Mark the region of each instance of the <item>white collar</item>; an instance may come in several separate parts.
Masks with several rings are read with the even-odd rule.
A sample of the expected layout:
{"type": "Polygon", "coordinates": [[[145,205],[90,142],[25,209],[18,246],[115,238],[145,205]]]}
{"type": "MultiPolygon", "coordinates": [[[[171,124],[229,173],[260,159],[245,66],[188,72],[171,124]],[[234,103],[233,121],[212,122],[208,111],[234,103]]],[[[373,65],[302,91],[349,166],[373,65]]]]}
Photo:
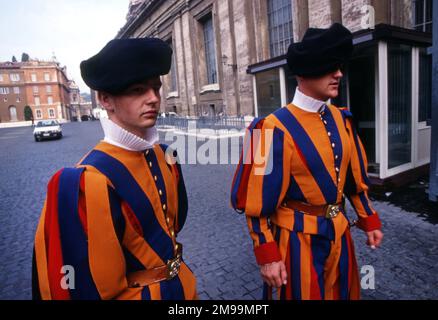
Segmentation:
{"type": "Polygon", "coordinates": [[[321,108],[325,105],[329,103],[329,101],[326,102],[318,100],[306,95],[300,91],[298,87],[297,86],[292,104],[305,111],[316,113],[317,112],[322,111],[321,108]]]}
{"type": "Polygon", "coordinates": [[[152,148],[154,144],[158,142],[159,138],[157,129],[154,127],[148,129],[145,137],[141,138],[134,134],[126,130],[107,118],[102,117],[100,120],[105,136],[104,141],[108,143],[130,151],[143,151],[152,148]]]}

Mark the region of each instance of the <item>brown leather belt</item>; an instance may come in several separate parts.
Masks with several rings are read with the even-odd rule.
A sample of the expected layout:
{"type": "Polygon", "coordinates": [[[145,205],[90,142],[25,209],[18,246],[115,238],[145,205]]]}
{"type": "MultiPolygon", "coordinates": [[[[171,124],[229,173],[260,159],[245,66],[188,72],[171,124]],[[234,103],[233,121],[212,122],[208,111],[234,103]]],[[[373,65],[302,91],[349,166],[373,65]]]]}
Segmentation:
{"type": "Polygon", "coordinates": [[[283,206],[291,209],[300,211],[306,214],[310,214],[310,215],[323,217],[331,219],[335,218],[340,213],[342,206],[343,208],[343,203],[336,204],[322,205],[313,205],[299,201],[293,200],[286,200],[283,204],[283,206]]]}
{"type": "Polygon", "coordinates": [[[176,257],[167,261],[166,265],[161,266],[146,270],[139,271],[130,273],[127,276],[128,283],[128,287],[132,288],[145,287],[154,283],[162,281],[171,279],[178,275],[182,261],[182,245],[178,243],[178,247],[176,257]]]}

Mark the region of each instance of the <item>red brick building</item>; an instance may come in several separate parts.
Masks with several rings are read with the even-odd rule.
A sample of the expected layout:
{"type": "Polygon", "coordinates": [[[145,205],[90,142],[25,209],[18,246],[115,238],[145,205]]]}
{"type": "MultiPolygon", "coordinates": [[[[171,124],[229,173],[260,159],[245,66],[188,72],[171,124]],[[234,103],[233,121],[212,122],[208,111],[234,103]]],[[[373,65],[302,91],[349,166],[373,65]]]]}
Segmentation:
{"type": "Polygon", "coordinates": [[[0,122],[24,121],[24,107],[28,104],[26,91],[24,71],[20,69],[20,64],[16,63],[2,63],[0,66],[0,122]]]}
{"type": "Polygon", "coordinates": [[[66,121],[70,119],[70,97],[69,80],[66,74],[66,68],[61,66],[57,61],[44,61],[32,60],[28,62],[10,62],[0,63],[0,122],[6,122],[25,121],[24,110],[25,106],[30,106],[35,120],[48,119],[56,119],[62,121],[66,121]]]}

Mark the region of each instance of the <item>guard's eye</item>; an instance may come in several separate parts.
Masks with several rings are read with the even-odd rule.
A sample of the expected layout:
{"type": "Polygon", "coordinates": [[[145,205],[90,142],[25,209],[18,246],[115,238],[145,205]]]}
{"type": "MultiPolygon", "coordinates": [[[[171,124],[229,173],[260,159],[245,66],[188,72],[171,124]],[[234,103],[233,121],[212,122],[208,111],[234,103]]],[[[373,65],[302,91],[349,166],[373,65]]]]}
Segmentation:
{"type": "Polygon", "coordinates": [[[137,86],[130,89],[130,91],[131,93],[136,94],[141,94],[145,92],[146,90],[146,88],[142,86],[137,86]]]}

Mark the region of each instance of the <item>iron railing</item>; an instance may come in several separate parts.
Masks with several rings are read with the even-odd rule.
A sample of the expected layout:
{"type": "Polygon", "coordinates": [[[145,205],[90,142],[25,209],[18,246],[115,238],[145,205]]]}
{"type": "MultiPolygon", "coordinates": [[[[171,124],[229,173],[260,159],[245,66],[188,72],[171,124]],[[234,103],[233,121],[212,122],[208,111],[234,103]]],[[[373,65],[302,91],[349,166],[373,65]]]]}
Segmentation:
{"type": "Polygon", "coordinates": [[[168,127],[172,127],[182,131],[187,131],[191,129],[211,129],[215,131],[236,129],[238,130],[245,129],[246,126],[244,117],[219,116],[215,116],[187,117],[181,117],[169,116],[167,117],[159,117],[157,122],[157,126],[163,128],[168,127]]]}

